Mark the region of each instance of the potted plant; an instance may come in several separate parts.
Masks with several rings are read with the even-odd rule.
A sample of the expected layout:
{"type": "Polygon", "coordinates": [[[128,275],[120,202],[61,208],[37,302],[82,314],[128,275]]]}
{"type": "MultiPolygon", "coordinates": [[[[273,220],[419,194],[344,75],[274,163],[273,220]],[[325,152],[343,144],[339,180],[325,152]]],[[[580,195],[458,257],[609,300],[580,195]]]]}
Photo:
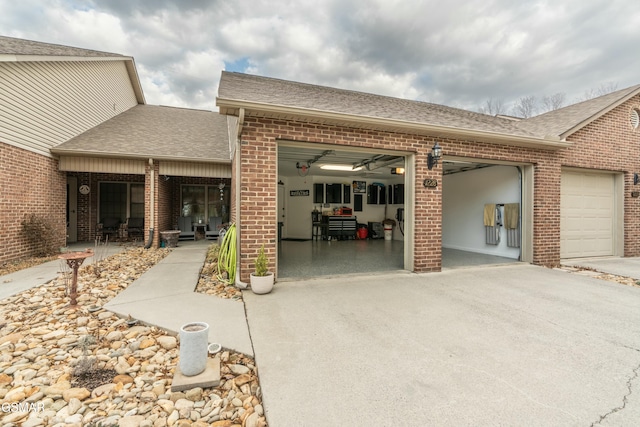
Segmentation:
{"type": "Polygon", "coordinates": [[[264,251],[264,245],[262,245],[255,263],[255,272],[251,273],[250,277],[251,289],[255,294],[265,294],[271,292],[274,282],[274,274],[268,271],[268,261],[264,251]]]}

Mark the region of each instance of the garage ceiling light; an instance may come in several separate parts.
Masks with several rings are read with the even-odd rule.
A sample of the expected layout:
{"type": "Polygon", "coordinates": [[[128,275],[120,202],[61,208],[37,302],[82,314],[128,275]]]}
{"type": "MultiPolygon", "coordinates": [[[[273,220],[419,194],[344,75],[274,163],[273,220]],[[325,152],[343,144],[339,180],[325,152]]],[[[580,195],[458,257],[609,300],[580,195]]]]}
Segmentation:
{"type": "Polygon", "coordinates": [[[320,168],[325,170],[344,171],[352,171],[354,172],[359,171],[363,168],[361,167],[354,167],[350,165],[330,164],[327,164],[320,166],[320,168]]]}

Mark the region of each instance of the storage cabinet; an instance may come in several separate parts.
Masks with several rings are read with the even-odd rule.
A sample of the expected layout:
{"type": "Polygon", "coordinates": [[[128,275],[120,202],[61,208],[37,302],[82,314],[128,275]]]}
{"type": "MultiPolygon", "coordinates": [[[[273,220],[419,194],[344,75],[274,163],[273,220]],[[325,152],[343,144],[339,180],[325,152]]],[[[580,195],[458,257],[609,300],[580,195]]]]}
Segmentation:
{"type": "Polygon", "coordinates": [[[326,192],[326,203],[338,203],[336,204],[342,203],[342,184],[325,184],[326,192]]]}
{"type": "Polygon", "coordinates": [[[388,194],[389,204],[404,204],[404,184],[397,184],[393,185],[388,185],[388,194]]]}
{"type": "Polygon", "coordinates": [[[323,204],[324,202],[324,184],[322,183],[315,183],[314,186],[314,203],[317,204],[323,204]]]}
{"type": "Polygon", "coordinates": [[[323,238],[331,239],[332,238],[344,239],[344,238],[348,239],[355,238],[357,227],[357,219],[354,217],[328,216],[322,216],[322,226],[323,238]]]}
{"type": "Polygon", "coordinates": [[[386,204],[387,199],[386,194],[386,186],[382,185],[372,185],[367,186],[367,204],[386,204]]]}

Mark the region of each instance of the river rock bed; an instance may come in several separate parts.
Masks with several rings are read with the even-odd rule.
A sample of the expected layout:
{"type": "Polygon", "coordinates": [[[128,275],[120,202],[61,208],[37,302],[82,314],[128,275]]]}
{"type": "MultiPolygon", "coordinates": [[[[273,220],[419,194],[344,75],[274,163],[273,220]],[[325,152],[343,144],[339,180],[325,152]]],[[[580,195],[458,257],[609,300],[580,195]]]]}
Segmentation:
{"type": "Polygon", "coordinates": [[[254,427],[266,425],[256,367],[253,359],[245,355],[228,351],[219,354],[221,361],[221,384],[215,388],[196,388],[180,392],[171,392],[171,381],[178,363],[179,339],[157,328],[141,324],[130,326],[127,321],[100,307],[167,254],[169,249],[148,250],[133,248],[82,268],[79,275],[78,308],[69,307],[65,278],[61,275],[52,282],[26,291],[0,302],[0,398],[3,404],[0,414],[0,424],[5,427],[20,426],[126,426],[150,427],[155,426],[239,426],[254,427]]]}

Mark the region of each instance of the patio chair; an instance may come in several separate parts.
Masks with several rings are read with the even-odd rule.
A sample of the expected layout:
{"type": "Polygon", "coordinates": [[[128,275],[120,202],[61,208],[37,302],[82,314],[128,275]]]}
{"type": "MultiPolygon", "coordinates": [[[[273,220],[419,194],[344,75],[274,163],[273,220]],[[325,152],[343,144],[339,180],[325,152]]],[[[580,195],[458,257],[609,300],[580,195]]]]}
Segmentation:
{"type": "Polygon", "coordinates": [[[178,220],[178,227],[180,231],[179,240],[196,240],[196,234],[194,230],[193,231],[193,226],[191,217],[184,217],[180,216],[178,220]]]}
{"type": "Polygon", "coordinates": [[[209,221],[207,225],[207,229],[205,232],[205,239],[214,239],[218,237],[219,233],[222,223],[222,217],[209,217],[209,221]]]}
{"type": "Polygon", "coordinates": [[[128,236],[129,238],[134,237],[144,237],[144,217],[129,217],[126,225],[128,236]]]}
{"type": "Polygon", "coordinates": [[[102,220],[102,222],[98,224],[97,230],[99,235],[104,239],[108,236],[114,235],[113,236],[117,237],[119,232],[121,222],[119,218],[113,217],[107,217],[102,220]]]}

